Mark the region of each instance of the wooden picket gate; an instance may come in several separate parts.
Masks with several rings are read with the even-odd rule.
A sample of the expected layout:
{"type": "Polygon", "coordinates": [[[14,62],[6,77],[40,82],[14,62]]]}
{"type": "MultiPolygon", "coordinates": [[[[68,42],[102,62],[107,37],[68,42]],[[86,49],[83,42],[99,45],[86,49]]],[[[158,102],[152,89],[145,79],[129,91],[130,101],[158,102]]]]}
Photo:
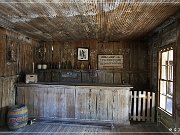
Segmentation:
{"type": "Polygon", "coordinates": [[[140,91],[131,91],[131,101],[130,112],[131,110],[130,115],[130,120],[137,121],[149,121],[154,122],[155,110],[155,94],[154,92],[140,91]]]}

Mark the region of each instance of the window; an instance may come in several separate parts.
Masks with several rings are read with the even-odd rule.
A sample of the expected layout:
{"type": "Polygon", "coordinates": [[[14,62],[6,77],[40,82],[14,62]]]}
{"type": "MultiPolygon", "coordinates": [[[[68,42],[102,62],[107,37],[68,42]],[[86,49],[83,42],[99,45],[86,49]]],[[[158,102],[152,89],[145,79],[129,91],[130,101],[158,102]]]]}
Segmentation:
{"type": "Polygon", "coordinates": [[[163,50],[160,51],[160,61],[159,65],[160,71],[159,69],[160,74],[159,79],[159,107],[165,111],[171,114],[172,114],[172,110],[173,94],[173,62],[173,48],[171,47],[172,48],[167,48],[163,50]]]}

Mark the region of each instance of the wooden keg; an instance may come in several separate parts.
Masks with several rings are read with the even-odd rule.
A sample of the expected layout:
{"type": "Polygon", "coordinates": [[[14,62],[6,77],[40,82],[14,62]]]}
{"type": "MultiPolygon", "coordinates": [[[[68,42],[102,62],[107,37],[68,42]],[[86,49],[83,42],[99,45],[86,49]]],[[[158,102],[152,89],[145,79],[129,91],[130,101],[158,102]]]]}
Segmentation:
{"type": "Polygon", "coordinates": [[[16,130],[27,125],[28,117],[28,111],[27,106],[26,106],[22,104],[23,105],[15,105],[8,108],[7,121],[8,126],[10,130],[16,130]]]}

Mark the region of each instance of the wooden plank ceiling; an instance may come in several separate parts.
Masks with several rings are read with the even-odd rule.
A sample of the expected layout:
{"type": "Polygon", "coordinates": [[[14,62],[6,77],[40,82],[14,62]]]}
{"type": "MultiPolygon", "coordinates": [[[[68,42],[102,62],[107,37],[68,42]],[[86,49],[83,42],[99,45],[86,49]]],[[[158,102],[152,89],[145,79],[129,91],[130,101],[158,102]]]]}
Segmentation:
{"type": "Polygon", "coordinates": [[[123,39],[135,38],[146,35],[150,31],[152,30],[170,16],[172,15],[180,9],[180,4],[179,0],[168,0],[161,0],[157,2],[158,0],[104,0],[25,0],[12,0],[7,2],[6,0],[1,0],[0,5],[0,26],[20,32],[36,39],[48,41],[48,40],[63,41],[69,40],[92,39],[97,39],[101,41],[117,41],[123,39]]]}

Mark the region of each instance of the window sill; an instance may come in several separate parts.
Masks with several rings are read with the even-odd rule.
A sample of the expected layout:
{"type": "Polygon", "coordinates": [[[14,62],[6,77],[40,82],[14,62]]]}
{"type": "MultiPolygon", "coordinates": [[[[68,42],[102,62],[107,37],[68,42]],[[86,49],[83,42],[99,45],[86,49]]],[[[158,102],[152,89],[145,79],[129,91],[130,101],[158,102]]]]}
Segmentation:
{"type": "Polygon", "coordinates": [[[157,111],[159,111],[157,112],[167,116],[172,118],[172,114],[168,112],[160,107],[158,107],[157,111]]]}

